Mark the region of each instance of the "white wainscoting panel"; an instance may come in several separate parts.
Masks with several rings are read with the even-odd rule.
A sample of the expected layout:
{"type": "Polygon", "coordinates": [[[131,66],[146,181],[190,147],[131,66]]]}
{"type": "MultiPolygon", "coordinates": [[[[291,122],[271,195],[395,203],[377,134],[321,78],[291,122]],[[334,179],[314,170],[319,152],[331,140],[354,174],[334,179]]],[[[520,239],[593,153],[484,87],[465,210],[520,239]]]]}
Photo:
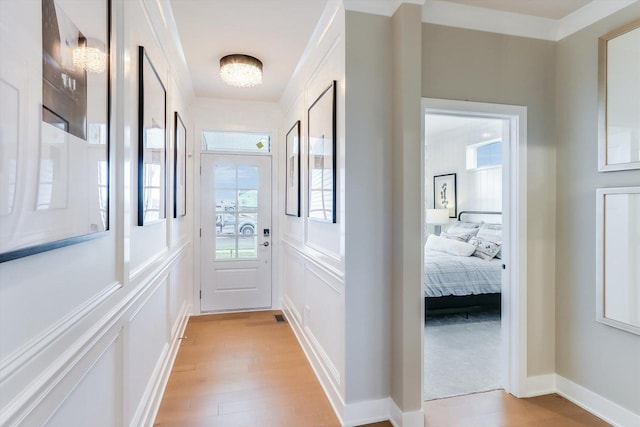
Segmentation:
{"type": "Polygon", "coordinates": [[[66,399],[45,425],[49,427],[87,426],[98,427],[109,427],[118,425],[120,413],[119,406],[119,376],[118,371],[120,355],[117,346],[117,342],[113,342],[100,357],[66,399]]]}
{"type": "Polygon", "coordinates": [[[302,318],[304,311],[305,292],[304,269],[304,259],[297,255],[295,250],[284,244],[283,255],[283,271],[284,295],[290,302],[289,307],[292,312],[298,321],[302,324],[302,318]]]}
{"type": "Polygon", "coordinates": [[[344,373],[345,346],[344,341],[344,285],[338,282],[320,268],[309,263],[305,263],[304,282],[306,286],[306,298],[303,319],[304,330],[315,349],[333,376],[336,383],[341,384],[344,373]]]}
{"type": "Polygon", "coordinates": [[[129,398],[131,402],[141,402],[135,412],[134,421],[141,416],[146,401],[143,397],[148,388],[158,364],[164,357],[164,353],[168,350],[168,325],[166,309],[166,291],[167,281],[165,276],[160,282],[154,292],[131,319],[128,328],[128,380],[126,385],[129,391],[129,398]]]}

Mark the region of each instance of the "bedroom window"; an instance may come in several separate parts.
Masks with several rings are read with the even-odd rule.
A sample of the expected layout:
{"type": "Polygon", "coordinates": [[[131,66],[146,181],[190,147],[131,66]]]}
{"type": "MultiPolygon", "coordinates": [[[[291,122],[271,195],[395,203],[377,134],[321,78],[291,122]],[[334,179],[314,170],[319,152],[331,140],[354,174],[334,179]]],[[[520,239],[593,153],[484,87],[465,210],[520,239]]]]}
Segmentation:
{"type": "Polygon", "coordinates": [[[466,155],[466,166],[467,170],[477,170],[502,166],[502,142],[500,139],[496,139],[467,146],[466,155]]]}

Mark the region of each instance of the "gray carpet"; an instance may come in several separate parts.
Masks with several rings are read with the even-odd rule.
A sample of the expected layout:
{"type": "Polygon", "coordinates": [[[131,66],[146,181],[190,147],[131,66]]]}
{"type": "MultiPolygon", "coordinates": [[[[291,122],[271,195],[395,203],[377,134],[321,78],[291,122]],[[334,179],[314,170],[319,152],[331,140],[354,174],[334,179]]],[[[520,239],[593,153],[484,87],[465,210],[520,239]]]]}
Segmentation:
{"type": "Polygon", "coordinates": [[[501,336],[500,327],[500,312],[496,310],[481,312],[470,312],[467,320],[463,314],[446,314],[430,316],[425,323],[425,359],[424,363],[425,381],[425,400],[429,400],[479,392],[501,388],[500,374],[501,370],[500,349],[501,336]]]}

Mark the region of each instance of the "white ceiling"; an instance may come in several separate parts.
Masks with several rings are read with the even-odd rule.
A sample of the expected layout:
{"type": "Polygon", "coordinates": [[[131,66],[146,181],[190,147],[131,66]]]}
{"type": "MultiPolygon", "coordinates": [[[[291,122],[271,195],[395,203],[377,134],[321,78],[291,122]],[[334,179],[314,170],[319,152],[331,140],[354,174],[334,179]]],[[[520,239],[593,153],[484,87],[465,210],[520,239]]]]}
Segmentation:
{"type": "Polygon", "coordinates": [[[515,13],[523,14],[558,20],[563,18],[590,3],[593,0],[442,0],[445,1],[472,6],[492,9],[515,13]]]}
{"type": "MultiPolygon", "coordinates": [[[[280,100],[326,5],[329,0],[161,0],[170,3],[196,96],[200,97],[275,102],[280,100]],[[247,54],[259,58],[264,64],[263,84],[253,88],[234,88],[223,83],[219,75],[219,58],[232,53],[247,54]]],[[[422,18],[424,22],[556,41],[638,0],[342,0],[348,10],[391,16],[401,2],[424,2],[422,18]]]]}
{"type": "Polygon", "coordinates": [[[173,13],[192,80],[196,96],[219,98],[277,102],[281,95],[297,64],[323,10],[327,0],[171,0],[173,13]],[[223,83],[219,75],[219,58],[232,53],[247,54],[259,58],[263,63],[264,72],[262,85],[252,88],[234,88],[223,83]]]}

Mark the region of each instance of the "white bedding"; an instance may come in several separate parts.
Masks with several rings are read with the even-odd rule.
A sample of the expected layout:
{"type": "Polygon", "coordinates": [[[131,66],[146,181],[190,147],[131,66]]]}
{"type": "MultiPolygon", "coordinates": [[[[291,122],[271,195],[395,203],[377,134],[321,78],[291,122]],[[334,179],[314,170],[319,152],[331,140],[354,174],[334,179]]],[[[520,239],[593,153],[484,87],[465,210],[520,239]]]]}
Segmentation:
{"type": "Polygon", "coordinates": [[[451,255],[443,252],[425,249],[425,270],[423,283],[426,297],[436,297],[454,295],[459,296],[476,294],[501,293],[501,281],[502,263],[501,259],[484,260],[475,256],[466,257],[451,255]]]}

